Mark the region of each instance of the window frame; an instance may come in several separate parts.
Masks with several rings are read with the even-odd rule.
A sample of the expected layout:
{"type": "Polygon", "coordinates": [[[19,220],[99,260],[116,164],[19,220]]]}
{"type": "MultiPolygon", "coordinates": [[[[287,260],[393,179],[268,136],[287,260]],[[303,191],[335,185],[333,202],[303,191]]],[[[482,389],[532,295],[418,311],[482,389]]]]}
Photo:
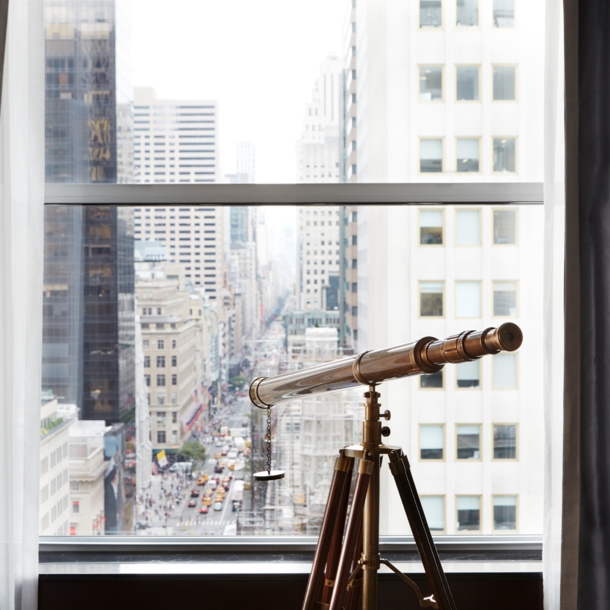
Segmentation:
{"type": "Polygon", "coordinates": [[[519,137],[515,135],[491,135],[491,160],[491,175],[504,175],[515,176],[519,175],[519,137]],[[494,170],[494,140],[497,139],[514,140],[515,144],[515,172],[510,172],[498,171],[494,170]]]}
{"type": "Polygon", "coordinates": [[[485,318],[483,310],[483,280],[479,279],[455,279],[453,288],[454,292],[454,306],[453,317],[457,320],[477,320],[485,318]],[[458,283],[479,283],[479,316],[458,316],[458,309],[457,286],[458,283]]]}
{"type": "Polygon", "coordinates": [[[491,207],[491,241],[490,245],[493,247],[510,247],[519,246],[519,233],[520,223],[519,212],[518,208],[509,206],[508,205],[507,209],[503,209],[495,207],[491,207]],[[494,228],[494,215],[495,211],[515,211],[515,243],[497,243],[494,241],[495,237],[494,228]]]}
{"type": "MultiPolygon", "coordinates": [[[[477,211],[479,216],[478,229],[478,244],[462,245],[457,243],[458,239],[458,230],[457,215],[458,210],[455,210],[454,219],[454,233],[453,237],[454,241],[452,245],[456,248],[478,248],[482,247],[483,225],[483,215],[482,213],[483,209],[479,207],[474,207],[460,206],[460,211],[477,211]]],[[[493,221],[493,215],[492,217],[492,223],[493,221]]],[[[493,241],[493,234],[492,239],[493,241]]]]}
{"type": "Polygon", "coordinates": [[[469,32],[481,30],[482,26],[481,13],[481,0],[476,0],[477,6],[477,26],[458,25],[457,20],[457,0],[453,0],[455,9],[455,20],[453,24],[453,27],[456,32],[465,31],[469,32]]]}
{"type": "MultiPolygon", "coordinates": [[[[446,494],[420,494],[420,498],[427,497],[441,497],[443,502],[443,524],[444,526],[442,530],[430,530],[434,536],[441,535],[445,535],[447,530],[447,505],[446,494]]],[[[435,539],[435,544],[437,542],[435,539]]],[[[424,514],[425,517],[425,511],[424,514]]]]}
{"type": "Polygon", "coordinates": [[[490,317],[494,319],[499,319],[503,318],[509,320],[513,318],[518,318],[520,310],[519,304],[520,290],[520,283],[518,279],[494,279],[491,280],[491,313],[490,317]],[[495,283],[515,283],[515,299],[516,313],[514,316],[510,315],[495,314],[495,283]]]}
{"type": "Polygon", "coordinates": [[[495,361],[492,358],[491,367],[491,390],[501,392],[513,392],[519,389],[520,384],[519,365],[519,358],[518,353],[514,352],[512,354],[515,358],[515,388],[496,388],[494,384],[494,365],[495,361]]]}
{"type": "Polygon", "coordinates": [[[445,64],[423,63],[425,64],[417,64],[417,72],[418,84],[417,91],[418,95],[417,102],[423,104],[441,104],[445,103],[446,84],[445,83],[445,64]],[[421,87],[421,68],[441,68],[441,94],[440,99],[422,100],[421,97],[422,92],[421,87]]]}
{"type": "MultiPolygon", "coordinates": [[[[455,431],[454,429],[455,449],[454,460],[456,464],[459,463],[477,463],[483,461],[483,427],[482,423],[454,422],[455,431]],[[479,458],[458,458],[458,426],[477,426],[479,430],[478,439],[479,437],[479,458]]],[[[469,494],[461,494],[465,496],[469,494]]]]}
{"type": "MultiPolygon", "coordinates": [[[[209,184],[46,184],[45,189],[45,205],[85,206],[90,205],[105,205],[149,208],[174,206],[289,205],[369,205],[373,204],[396,205],[420,205],[425,204],[502,207],[543,204],[543,183],[513,182],[463,183],[311,184],[259,184],[255,185],[209,184]]],[[[217,551],[275,553],[279,551],[312,552],[317,544],[316,536],[241,536],[233,539],[221,536],[209,537],[143,537],[122,535],[109,537],[85,536],[81,537],[51,536],[38,538],[42,555],[60,552],[88,553],[93,552],[134,553],[146,551],[174,554],[178,551],[219,552],[217,551]]],[[[488,535],[461,533],[454,536],[443,536],[434,541],[441,551],[465,551],[472,553],[523,551],[540,552],[542,548],[542,535],[488,535]]],[[[383,552],[416,550],[413,536],[381,536],[380,547],[383,552]]],[[[436,32],[442,28],[428,28],[436,32]]]]}
{"type": "MultiPolygon", "coordinates": [[[[512,63],[492,63],[490,66],[491,70],[490,87],[490,100],[493,104],[497,103],[501,104],[506,103],[517,103],[519,100],[519,65],[512,63]],[[515,92],[515,98],[511,100],[510,99],[496,100],[494,96],[494,67],[510,67],[514,68],[515,92]]],[[[508,30],[512,28],[497,28],[508,30]]]]}
{"type": "MultiPolygon", "coordinates": [[[[518,462],[520,457],[519,444],[519,435],[520,437],[519,423],[511,422],[491,422],[491,458],[493,462],[506,463],[513,463],[518,462]],[[515,426],[515,458],[494,458],[495,450],[495,445],[494,441],[495,439],[494,430],[495,426],[515,426]]],[[[508,494],[498,494],[501,495],[510,495],[508,494]]]]}
{"type": "MultiPolygon", "coordinates": [[[[454,143],[454,153],[455,172],[456,176],[478,176],[482,174],[483,166],[483,156],[482,151],[483,145],[482,136],[455,136],[454,143]],[[478,171],[459,172],[458,169],[457,145],[459,140],[478,140],[478,152],[479,154],[478,159],[479,167],[478,171]]],[[[466,103],[469,101],[464,101],[462,103],[466,103]]]]}
{"type": "Polygon", "coordinates": [[[473,535],[472,532],[480,532],[484,530],[483,523],[484,507],[483,498],[482,494],[473,493],[471,494],[455,494],[454,499],[454,507],[455,511],[454,516],[454,524],[455,528],[456,536],[473,535]],[[461,530],[466,533],[461,534],[457,526],[458,522],[458,512],[457,501],[459,497],[479,497],[479,528],[476,530],[461,530]]]}
{"type": "MultiPolygon", "coordinates": [[[[483,96],[482,87],[482,64],[455,64],[454,66],[454,103],[459,104],[472,104],[474,103],[481,104],[483,96]],[[466,100],[458,99],[457,95],[458,91],[458,68],[477,68],[478,84],[478,92],[479,98],[475,100],[466,100]]],[[[460,28],[465,27],[467,32],[476,29],[472,26],[461,26],[460,28]]],[[[468,136],[461,136],[460,138],[466,139],[468,136]]],[[[459,138],[456,135],[456,140],[459,138]]],[[[479,152],[480,154],[480,147],[479,152]]],[[[479,160],[480,162],[480,155],[479,160]]]]}
{"type": "Polygon", "coordinates": [[[417,298],[418,320],[446,320],[446,280],[428,279],[417,279],[417,298]],[[442,315],[438,316],[430,316],[422,315],[421,300],[421,283],[438,283],[442,284],[442,315]]]}
{"type": "Polygon", "coordinates": [[[520,499],[519,494],[515,493],[498,493],[496,494],[491,494],[490,502],[491,504],[491,510],[490,514],[491,518],[491,531],[496,532],[503,532],[514,531],[516,534],[519,530],[519,519],[520,499]],[[495,509],[494,500],[495,497],[514,497],[516,501],[515,506],[516,513],[515,518],[515,530],[496,529],[495,524],[494,507],[495,509]]]}
{"type": "Polygon", "coordinates": [[[483,390],[483,368],[481,365],[481,361],[482,360],[478,359],[473,362],[477,362],[479,367],[479,386],[460,387],[458,386],[457,369],[457,365],[455,368],[455,374],[454,379],[455,383],[453,387],[455,391],[461,393],[466,391],[477,392],[483,390]]]}
{"type": "Polygon", "coordinates": [[[437,136],[418,136],[417,143],[417,176],[439,175],[442,176],[447,173],[445,159],[446,154],[445,143],[445,137],[443,136],[435,137],[437,136]],[[421,170],[421,144],[422,140],[441,140],[441,172],[427,172],[421,170]]]}
{"type": "Polygon", "coordinates": [[[440,26],[421,26],[421,0],[417,4],[417,15],[418,31],[430,31],[434,32],[443,31],[445,28],[445,0],[440,0],[441,6],[440,12],[441,20],[440,26]]]}
{"type": "MultiPolygon", "coordinates": [[[[447,451],[446,424],[444,423],[419,423],[417,429],[418,433],[417,438],[417,454],[418,462],[424,463],[442,463],[446,461],[447,451]],[[442,449],[443,453],[443,458],[433,458],[427,459],[421,457],[421,430],[422,426],[438,426],[442,427],[442,433],[443,445],[442,449]]],[[[425,494],[428,495],[437,496],[440,494],[425,494]]],[[[422,388],[425,389],[438,389],[436,388],[422,388]]]]}
{"type": "Polygon", "coordinates": [[[417,236],[416,240],[418,247],[423,247],[427,248],[432,247],[446,247],[446,234],[447,236],[446,227],[446,210],[444,207],[437,210],[436,206],[427,206],[429,207],[419,208],[418,211],[417,236]],[[440,226],[441,232],[441,244],[425,244],[421,242],[421,213],[428,211],[440,211],[442,216],[442,221],[440,226]]]}

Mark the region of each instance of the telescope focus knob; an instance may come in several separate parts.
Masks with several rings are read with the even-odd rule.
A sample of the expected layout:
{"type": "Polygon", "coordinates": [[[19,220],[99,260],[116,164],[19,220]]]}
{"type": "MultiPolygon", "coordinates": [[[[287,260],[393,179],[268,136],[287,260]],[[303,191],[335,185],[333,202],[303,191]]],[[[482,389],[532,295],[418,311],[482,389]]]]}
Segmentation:
{"type": "Polygon", "coordinates": [[[385,437],[389,436],[391,433],[391,431],[389,427],[387,426],[385,426],[381,428],[381,435],[385,437]]]}
{"type": "Polygon", "coordinates": [[[380,413],[380,418],[384,418],[387,422],[388,421],[391,419],[391,413],[389,410],[385,410],[381,415],[380,413]]]}

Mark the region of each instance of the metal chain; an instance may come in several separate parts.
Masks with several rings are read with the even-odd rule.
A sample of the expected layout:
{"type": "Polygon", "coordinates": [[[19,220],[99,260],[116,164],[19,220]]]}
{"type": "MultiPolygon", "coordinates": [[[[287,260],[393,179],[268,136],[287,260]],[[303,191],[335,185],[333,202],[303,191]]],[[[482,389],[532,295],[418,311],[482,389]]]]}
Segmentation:
{"type": "Polygon", "coordinates": [[[267,448],[267,471],[269,475],[271,472],[271,456],[272,452],[271,443],[271,409],[269,406],[267,409],[267,432],[266,436],[267,448]]]}

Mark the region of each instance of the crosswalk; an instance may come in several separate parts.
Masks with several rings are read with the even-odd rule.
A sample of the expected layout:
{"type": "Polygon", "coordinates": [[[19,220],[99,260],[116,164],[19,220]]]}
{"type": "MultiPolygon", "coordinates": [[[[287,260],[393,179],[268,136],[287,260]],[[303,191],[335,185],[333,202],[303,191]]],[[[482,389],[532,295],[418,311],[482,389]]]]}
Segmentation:
{"type": "Polygon", "coordinates": [[[217,525],[235,523],[228,521],[224,521],[221,519],[207,519],[205,515],[202,515],[197,523],[197,518],[194,518],[180,521],[178,524],[178,527],[191,527],[199,525],[215,526],[217,525]]]}

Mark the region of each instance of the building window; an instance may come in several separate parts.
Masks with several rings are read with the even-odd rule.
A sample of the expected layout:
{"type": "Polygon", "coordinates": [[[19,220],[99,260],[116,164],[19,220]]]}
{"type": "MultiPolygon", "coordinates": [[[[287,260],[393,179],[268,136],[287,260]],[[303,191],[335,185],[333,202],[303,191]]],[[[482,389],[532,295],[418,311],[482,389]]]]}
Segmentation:
{"type": "Polygon", "coordinates": [[[431,531],[442,532],[445,530],[445,515],[444,496],[421,496],[420,499],[426,520],[431,531]]]}
{"type": "Polygon", "coordinates": [[[493,316],[508,316],[515,317],[517,314],[517,283],[508,281],[493,281],[493,316]]]}
{"type": "MultiPolygon", "coordinates": [[[[175,424],[177,423],[177,412],[172,412],[172,423],[175,424]]],[[[174,394],[173,396],[175,396],[174,394]]]]}
{"type": "Polygon", "coordinates": [[[147,339],[145,340],[143,340],[143,349],[149,349],[149,340],[147,339]]]}
{"type": "Polygon", "coordinates": [[[479,140],[478,138],[459,138],[456,142],[456,169],[458,173],[466,173],[470,172],[475,173],[480,171],[480,163],[479,140]]]}
{"type": "Polygon", "coordinates": [[[479,66],[456,66],[456,101],[479,101],[479,66]]]}
{"type": "Polygon", "coordinates": [[[73,501],[72,504],[72,512],[75,513],[79,513],[79,501],[73,501]]]}
{"type": "Polygon", "coordinates": [[[513,28],[515,24],[515,0],[493,0],[493,26],[499,28],[513,28]]]}
{"type": "Polygon", "coordinates": [[[172,374],[172,385],[175,386],[177,385],[177,374],[172,374]]]}
{"type": "Polygon", "coordinates": [[[443,317],[443,282],[420,282],[420,315],[423,317],[443,317]]]}
{"type": "Polygon", "coordinates": [[[493,138],[493,171],[497,173],[512,173],[516,172],[516,138],[493,138]]]}
{"type": "Polygon", "coordinates": [[[443,210],[420,210],[419,214],[420,234],[420,245],[441,245],[443,242],[443,210]]]}
{"type": "Polygon", "coordinates": [[[442,139],[438,138],[432,139],[424,138],[420,140],[420,172],[425,173],[441,173],[443,169],[442,155],[443,149],[442,139]]]}
{"type": "Polygon", "coordinates": [[[455,297],[456,301],[456,317],[461,318],[477,318],[481,317],[481,285],[479,281],[457,281],[455,297]]]}
{"type": "Polygon", "coordinates": [[[456,496],[456,506],[457,520],[456,527],[457,531],[476,531],[480,530],[480,496],[456,496]]]}
{"type": "Polygon", "coordinates": [[[481,458],[480,449],[480,425],[456,425],[457,445],[457,460],[478,460],[481,458]]]}
{"type": "Polygon", "coordinates": [[[157,443],[162,444],[166,443],[166,432],[164,431],[157,431],[157,443]]]}
{"type": "Polygon", "coordinates": [[[145,381],[146,386],[150,386],[151,384],[151,376],[150,374],[146,374],[144,375],[145,381]]]}
{"type": "Polygon", "coordinates": [[[157,356],[156,360],[156,364],[157,368],[164,368],[165,366],[165,356],[157,356]]]}
{"type": "MultiPolygon", "coordinates": [[[[177,392],[176,394],[175,392],[171,394],[171,403],[173,404],[177,404],[177,392]]],[[[176,412],[175,414],[174,412],[174,416],[177,416],[176,412]]],[[[173,385],[175,385],[174,383],[173,385]]]]}
{"type": "Polygon", "coordinates": [[[461,27],[476,27],[479,25],[478,14],[478,0],[457,0],[456,13],[456,26],[461,27]]]}
{"type": "Polygon", "coordinates": [[[443,372],[442,370],[436,373],[423,375],[420,376],[420,388],[425,389],[430,388],[439,389],[443,389],[443,372]]]}
{"type": "Polygon", "coordinates": [[[443,97],[442,83],[443,79],[443,66],[426,65],[428,66],[420,66],[419,71],[419,99],[421,102],[442,101],[443,97]]]}
{"type": "Polygon", "coordinates": [[[444,460],[444,429],[442,425],[420,425],[420,460],[444,460]]]}
{"type": "Polygon", "coordinates": [[[146,368],[150,368],[151,364],[150,360],[150,356],[145,356],[144,359],[144,367],[146,368]]]}
{"type": "Polygon", "coordinates": [[[437,28],[442,27],[442,0],[420,0],[420,28],[433,27],[437,28]]]}
{"type": "Polygon", "coordinates": [[[516,238],[517,210],[494,210],[493,215],[493,225],[494,245],[507,245],[516,244],[517,239],[516,238]]]}
{"type": "Polygon", "coordinates": [[[171,359],[171,363],[172,367],[176,367],[177,365],[177,356],[172,356],[171,359]]]}
{"type": "Polygon", "coordinates": [[[516,425],[493,425],[493,455],[494,459],[508,459],[512,460],[517,458],[517,429],[516,425]]]}
{"type": "Polygon", "coordinates": [[[165,386],[165,375],[157,375],[157,386],[159,386],[161,387],[165,386]]]}
{"type": "Polygon", "coordinates": [[[157,424],[165,425],[166,412],[160,411],[159,411],[156,413],[157,417],[157,424]]]}
{"type": "Polygon", "coordinates": [[[164,340],[158,340],[157,343],[157,348],[160,350],[164,349],[164,340]]]}
{"type": "Polygon", "coordinates": [[[499,353],[501,354],[494,355],[492,360],[493,374],[493,389],[517,389],[517,377],[516,354],[512,353],[499,353]]]}
{"type": "Polygon", "coordinates": [[[172,349],[176,349],[177,345],[177,341],[176,340],[172,340],[172,349]]]}
{"type": "Polygon", "coordinates": [[[160,405],[165,405],[166,395],[165,393],[157,393],[157,404],[160,405]]]}
{"type": "Polygon", "coordinates": [[[517,528],[517,496],[494,496],[493,501],[493,508],[494,530],[510,530],[515,531],[517,528]]]}
{"type": "Polygon", "coordinates": [[[516,101],[516,66],[496,65],[492,67],[493,77],[493,101],[516,101]]]}
{"type": "Polygon", "coordinates": [[[480,214],[479,210],[458,210],[456,213],[456,246],[476,246],[480,245],[480,214]]]}
{"type": "Polygon", "coordinates": [[[480,361],[478,360],[469,362],[461,363],[456,365],[456,378],[457,388],[480,388],[480,361]]]}

